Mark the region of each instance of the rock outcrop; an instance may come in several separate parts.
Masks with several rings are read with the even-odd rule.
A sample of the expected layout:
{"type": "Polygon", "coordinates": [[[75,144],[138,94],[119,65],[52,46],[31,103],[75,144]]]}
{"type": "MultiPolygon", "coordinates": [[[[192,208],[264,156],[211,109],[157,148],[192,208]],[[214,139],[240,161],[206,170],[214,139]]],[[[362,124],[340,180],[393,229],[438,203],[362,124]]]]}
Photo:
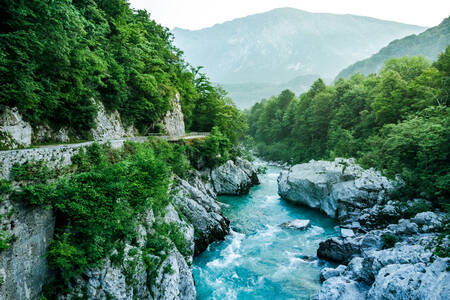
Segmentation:
{"type": "Polygon", "coordinates": [[[46,257],[45,257],[52,238],[55,226],[55,219],[52,210],[46,209],[28,207],[21,203],[11,201],[5,197],[0,204],[0,218],[1,231],[13,237],[14,237],[10,247],[0,252],[0,288],[0,299],[37,299],[40,291],[46,279],[48,269],[46,257]]]}
{"type": "MultiPolygon", "coordinates": [[[[118,252],[113,252],[111,257],[107,257],[102,267],[88,269],[71,284],[72,293],[60,299],[74,299],[78,296],[88,299],[167,299],[172,300],[197,298],[192,272],[193,255],[202,253],[211,242],[223,239],[229,232],[229,222],[223,215],[211,180],[194,170],[187,179],[175,178],[172,188],[172,202],[165,209],[165,214],[155,217],[150,209],[141,219],[137,229],[138,237],[137,242],[125,241],[123,260],[118,262],[113,256],[118,252]],[[147,242],[154,238],[156,224],[176,224],[181,231],[187,243],[187,248],[179,249],[173,242],[171,249],[157,255],[148,254],[146,250],[147,242]]],[[[16,299],[36,299],[50,274],[45,257],[55,228],[55,218],[52,210],[32,208],[16,202],[10,202],[6,197],[0,204],[1,225],[4,230],[17,238],[8,249],[0,253],[0,298],[9,300],[16,299]]],[[[256,171],[249,162],[238,160],[250,177],[257,178],[256,171]]],[[[41,149],[28,149],[20,151],[33,151],[40,153],[41,149]]],[[[67,152],[67,161],[69,165],[71,152],[67,152]]]]}
{"type": "MultiPolygon", "coordinates": [[[[450,262],[448,258],[437,257],[432,251],[436,244],[438,233],[434,232],[442,223],[443,216],[432,212],[418,213],[413,219],[402,219],[396,224],[390,224],[381,229],[371,229],[364,225],[354,236],[343,236],[339,238],[332,238],[319,244],[318,257],[343,263],[335,269],[329,268],[323,268],[321,278],[324,282],[315,299],[446,299],[450,293],[450,273],[447,268],[450,262]],[[430,227],[428,222],[432,223],[434,227],[430,227]]],[[[441,247],[449,247],[450,240],[446,239],[441,247]]],[[[382,213],[383,209],[372,210],[382,213]]]]}
{"type": "Polygon", "coordinates": [[[205,250],[209,244],[215,241],[223,239],[229,232],[229,220],[222,215],[222,211],[217,201],[217,196],[213,189],[211,183],[202,181],[201,176],[198,172],[193,172],[188,181],[178,178],[176,180],[174,201],[178,206],[183,214],[195,228],[195,254],[199,254],[205,250]]]}
{"type": "Polygon", "coordinates": [[[257,174],[257,169],[249,162],[238,157],[235,161],[229,160],[224,164],[211,170],[210,175],[211,180],[213,183],[214,189],[218,195],[240,195],[248,193],[250,188],[255,184],[259,184],[259,180],[257,174]]]}
{"type": "Polygon", "coordinates": [[[119,114],[117,110],[109,113],[106,111],[104,105],[100,101],[96,102],[97,110],[97,116],[95,120],[96,126],[90,130],[92,137],[96,140],[105,140],[118,139],[124,137],[130,137],[134,136],[135,130],[132,126],[125,126],[122,122],[119,114]]]}
{"type": "Polygon", "coordinates": [[[19,112],[17,108],[13,108],[5,107],[3,112],[0,116],[0,144],[1,148],[10,149],[14,149],[20,147],[25,147],[31,145],[32,140],[32,128],[29,123],[25,122],[19,112]]]}
{"type": "Polygon", "coordinates": [[[181,106],[180,99],[180,94],[176,93],[172,101],[172,109],[167,112],[163,120],[163,125],[164,129],[169,136],[185,136],[185,130],[184,117],[181,106]]]}
{"type": "Polygon", "coordinates": [[[394,189],[394,184],[378,172],[372,169],[365,170],[358,165],[351,159],[345,159],[337,158],[334,162],[326,161],[310,161],[309,163],[299,164],[292,167],[287,171],[282,171],[278,179],[278,188],[280,196],[284,199],[322,210],[330,217],[335,218],[343,219],[353,214],[357,214],[360,210],[381,202],[387,198],[389,193],[394,189]]]}

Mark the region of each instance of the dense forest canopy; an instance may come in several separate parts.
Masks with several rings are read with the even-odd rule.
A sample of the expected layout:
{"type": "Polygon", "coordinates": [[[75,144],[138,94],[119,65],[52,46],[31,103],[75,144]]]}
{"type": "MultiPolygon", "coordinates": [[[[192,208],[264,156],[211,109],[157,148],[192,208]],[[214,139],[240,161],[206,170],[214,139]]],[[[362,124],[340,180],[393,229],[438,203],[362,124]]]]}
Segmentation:
{"type": "Polygon", "coordinates": [[[268,159],[298,163],[316,159],[331,159],[335,157],[355,157],[367,166],[372,166],[384,171],[391,176],[400,175],[407,183],[403,191],[408,197],[415,196],[436,200],[437,205],[447,206],[450,195],[450,101],[449,97],[450,85],[450,47],[448,47],[433,64],[423,57],[408,57],[389,60],[378,75],[363,76],[357,73],[347,80],[339,79],[333,86],[328,86],[320,79],[313,84],[308,92],[297,97],[287,89],[278,96],[254,105],[248,113],[249,131],[254,138],[258,152],[262,156],[268,159]]]}
{"type": "MultiPolygon", "coordinates": [[[[152,129],[171,107],[170,101],[176,92],[180,93],[186,128],[193,131],[210,131],[214,125],[229,133],[232,128],[241,133],[245,129],[242,116],[225,94],[212,86],[207,77],[184,61],[180,50],[173,46],[173,38],[169,31],[151,19],[148,12],[140,10],[132,10],[126,0],[33,0],[17,1],[7,0],[0,3],[0,106],[17,107],[24,118],[34,126],[48,125],[54,128],[69,127],[72,135],[85,137],[89,129],[93,127],[97,108],[93,100],[102,101],[108,110],[118,110],[123,120],[128,124],[133,124],[143,134],[152,129]]],[[[229,135],[235,140],[236,133],[229,135]]]]}

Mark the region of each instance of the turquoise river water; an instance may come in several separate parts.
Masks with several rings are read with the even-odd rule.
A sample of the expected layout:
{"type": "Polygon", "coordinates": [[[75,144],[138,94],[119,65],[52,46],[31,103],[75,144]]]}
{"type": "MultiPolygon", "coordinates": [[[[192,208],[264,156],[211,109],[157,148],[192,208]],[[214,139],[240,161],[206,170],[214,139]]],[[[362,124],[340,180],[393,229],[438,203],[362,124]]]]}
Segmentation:
{"type": "Polygon", "coordinates": [[[319,242],[329,237],[337,235],[336,224],[333,220],[318,212],[305,207],[294,205],[283,200],[277,195],[277,179],[281,169],[277,167],[268,166],[266,174],[260,175],[261,184],[252,188],[248,195],[233,197],[220,197],[220,201],[224,203],[223,209],[224,213],[230,220],[231,232],[224,241],[211,244],[208,249],[194,260],[194,276],[196,284],[198,299],[267,299],[271,300],[286,299],[309,299],[320,287],[319,273],[326,263],[315,258],[319,242]],[[305,231],[282,228],[278,224],[295,219],[311,219],[311,227],[305,231]]]}

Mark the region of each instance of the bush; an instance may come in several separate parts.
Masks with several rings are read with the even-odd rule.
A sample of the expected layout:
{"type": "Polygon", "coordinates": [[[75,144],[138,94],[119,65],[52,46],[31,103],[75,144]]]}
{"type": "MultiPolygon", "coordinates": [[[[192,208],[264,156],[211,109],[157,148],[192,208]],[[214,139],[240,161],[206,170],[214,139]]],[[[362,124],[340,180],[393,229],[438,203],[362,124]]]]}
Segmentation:
{"type": "Polygon", "coordinates": [[[399,240],[397,236],[392,234],[387,233],[382,235],[382,240],[383,238],[384,244],[383,249],[386,249],[394,247],[396,242],[399,240]]]}

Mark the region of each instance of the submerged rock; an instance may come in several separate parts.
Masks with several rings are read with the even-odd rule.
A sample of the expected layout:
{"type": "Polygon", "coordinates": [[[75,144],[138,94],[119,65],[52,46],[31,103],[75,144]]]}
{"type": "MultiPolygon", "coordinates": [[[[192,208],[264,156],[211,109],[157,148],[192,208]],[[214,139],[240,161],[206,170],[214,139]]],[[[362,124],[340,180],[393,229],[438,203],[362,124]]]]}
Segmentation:
{"type": "Polygon", "coordinates": [[[351,159],[344,159],[338,158],[333,161],[312,161],[308,163],[299,164],[292,167],[287,171],[282,171],[278,179],[278,192],[282,198],[324,211],[330,217],[344,218],[355,209],[361,209],[372,206],[376,203],[380,202],[385,199],[394,188],[393,183],[376,171],[372,169],[365,170],[358,165],[351,159]]]}
{"type": "Polygon", "coordinates": [[[311,224],[310,225],[310,220],[309,220],[298,219],[294,220],[280,224],[281,227],[283,227],[291,229],[296,229],[303,230],[309,228],[311,224]]]}

